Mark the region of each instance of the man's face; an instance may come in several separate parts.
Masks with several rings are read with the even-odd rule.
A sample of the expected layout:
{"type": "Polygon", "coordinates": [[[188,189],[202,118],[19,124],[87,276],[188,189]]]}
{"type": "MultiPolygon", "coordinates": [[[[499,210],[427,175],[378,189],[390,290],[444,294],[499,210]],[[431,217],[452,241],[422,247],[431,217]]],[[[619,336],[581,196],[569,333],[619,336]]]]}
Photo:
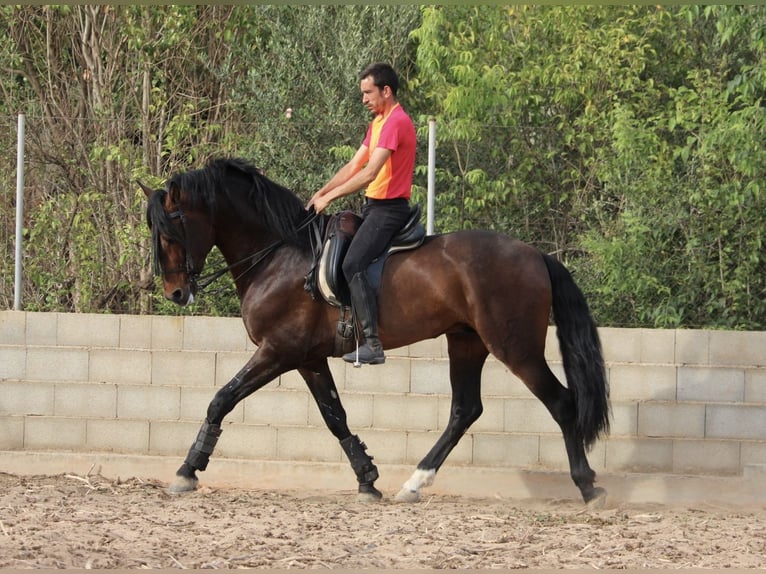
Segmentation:
{"type": "Polygon", "coordinates": [[[362,96],[363,105],[372,113],[376,115],[381,113],[384,111],[385,99],[385,93],[391,89],[386,86],[382,89],[379,88],[375,85],[372,77],[368,76],[361,80],[360,85],[362,96]]]}

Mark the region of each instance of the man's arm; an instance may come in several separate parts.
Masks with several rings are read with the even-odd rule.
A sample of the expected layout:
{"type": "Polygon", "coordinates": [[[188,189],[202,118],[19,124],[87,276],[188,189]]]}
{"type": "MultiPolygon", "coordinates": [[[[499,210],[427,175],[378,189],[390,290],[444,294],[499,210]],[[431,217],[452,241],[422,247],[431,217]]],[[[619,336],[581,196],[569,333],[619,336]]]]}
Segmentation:
{"type": "Polygon", "coordinates": [[[352,160],[347,164],[321,189],[311,199],[308,206],[313,205],[317,213],[321,213],[331,202],[340,197],[347,195],[365,188],[373,181],[392,154],[392,150],[378,147],[373,151],[367,164],[362,167],[360,164],[367,155],[367,148],[363,145],[357,152],[352,160]]]}
{"type": "Polygon", "coordinates": [[[368,148],[363,143],[356,152],[352,159],[339,169],[333,177],[320,189],[314,194],[307,204],[307,209],[314,205],[317,199],[325,195],[329,191],[351,179],[357,173],[362,169],[368,155],[368,148]]]}

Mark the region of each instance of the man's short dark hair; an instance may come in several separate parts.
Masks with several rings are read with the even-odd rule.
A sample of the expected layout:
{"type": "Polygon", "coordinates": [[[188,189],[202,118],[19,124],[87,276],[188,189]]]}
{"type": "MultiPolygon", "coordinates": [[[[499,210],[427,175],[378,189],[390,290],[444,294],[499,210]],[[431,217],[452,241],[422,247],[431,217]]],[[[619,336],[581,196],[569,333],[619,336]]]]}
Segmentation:
{"type": "Polygon", "coordinates": [[[390,87],[395,98],[396,97],[399,85],[399,79],[393,67],[385,63],[373,63],[364,68],[358,77],[360,81],[368,77],[372,77],[374,85],[382,90],[386,85],[390,87]]]}

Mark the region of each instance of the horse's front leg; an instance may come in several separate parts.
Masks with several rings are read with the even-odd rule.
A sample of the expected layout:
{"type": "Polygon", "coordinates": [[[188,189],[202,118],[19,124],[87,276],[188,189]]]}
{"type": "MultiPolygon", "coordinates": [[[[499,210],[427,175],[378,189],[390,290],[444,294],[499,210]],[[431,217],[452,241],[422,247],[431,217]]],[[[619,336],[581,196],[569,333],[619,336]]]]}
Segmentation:
{"type": "Polygon", "coordinates": [[[239,402],[268,383],[287,369],[275,359],[275,355],[270,353],[262,347],[253,356],[243,368],[224,386],[218,390],[208,407],[206,419],[199,431],[196,439],[190,448],[185,460],[176,473],[175,481],[168,487],[170,492],[177,493],[195,490],[199,482],[196,473],[206,469],[222,431],[221,424],[225,416],[232,411],[239,402]]]}
{"type": "Polygon", "coordinates": [[[359,484],[358,491],[358,499],[365,501],[379,501],[382,497],[382,493],[375,488],[374,483],[379,476],[376,465],[372,462],[373,458],[366,453],[366,447],[357,435],[352,435],[348,427],[346,413],[341,403],[340,398],[326,359],[317,362],[309,367],[297,369],[305,380],[319,408],[321,414],[328,428],[339,441],[356,475],[359,484]]]}

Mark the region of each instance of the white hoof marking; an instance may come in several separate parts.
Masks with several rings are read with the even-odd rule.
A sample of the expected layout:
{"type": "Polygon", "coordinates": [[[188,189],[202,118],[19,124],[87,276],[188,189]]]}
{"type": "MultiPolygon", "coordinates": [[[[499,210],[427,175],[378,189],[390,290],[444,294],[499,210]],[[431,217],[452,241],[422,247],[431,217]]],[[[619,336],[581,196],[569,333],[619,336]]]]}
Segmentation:
{"type": "Polygon", "coordinates": [[[396,496],[395,499],[397,502],[410,503],[414,503],[419,501],[420,495],[418,491],[413,491],[406,488],[402,488],[396,496]]]}
{"type": "Polygon", "coordinates": [[[432,469],[428,470],[417,469],[412,475],[404,484],[402,488],[396,497],[396,500],[402,502],[417,502],[420,498],[420,489],[432,485],[435,479],[436,471],[432,469]]]}

